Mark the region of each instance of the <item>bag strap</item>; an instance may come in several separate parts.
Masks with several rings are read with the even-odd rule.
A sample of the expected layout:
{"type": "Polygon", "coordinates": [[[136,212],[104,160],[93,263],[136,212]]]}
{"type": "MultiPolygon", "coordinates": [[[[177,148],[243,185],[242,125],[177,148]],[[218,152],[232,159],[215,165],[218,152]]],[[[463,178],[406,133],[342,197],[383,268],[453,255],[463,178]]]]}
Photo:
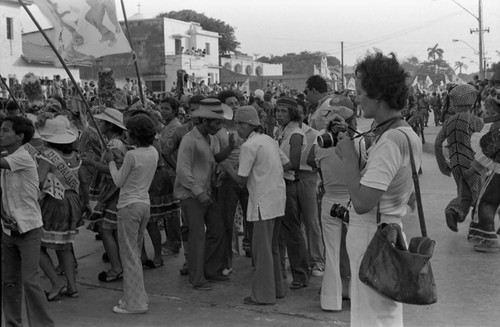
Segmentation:
{"type": "Polygon", "coordinates": [[[417,207],[420,225],[421,233],[423,237],[427,237],[427,234],[423,209],[421,198],[420,186],[419,184],[418,173],[416,169],[416,165],[412,147],[411,142],[409,137],[406,133],[401,130],[398,130],[404,134],[408,142],[412,172],[412,176],[414,183],[415,192],[417,201],[417,207]]]}

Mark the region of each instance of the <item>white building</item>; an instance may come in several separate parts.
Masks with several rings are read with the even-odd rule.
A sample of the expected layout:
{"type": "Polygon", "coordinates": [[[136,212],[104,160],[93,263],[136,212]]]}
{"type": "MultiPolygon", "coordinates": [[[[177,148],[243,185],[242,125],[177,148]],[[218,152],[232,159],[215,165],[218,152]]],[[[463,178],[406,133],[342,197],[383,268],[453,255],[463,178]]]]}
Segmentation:
{"type": "MultiPolygon", "coordinates": [[[[67,75],[62,67],[55,67],[54,62],[57,58],[45,41],[36,43],[31,41],[25,40],[22,34],[21,14],[22,8],[17,0],[0,0],[0,74],[8,80],[9,86],[13,86],[16,79],[20,82],[25,74],[31,72],[40,77],[47,77],[51,80],[54,75],[60,75],[63,80],[67,75]]],[[[78,67],[69,69],[77,81],[80,79],[78,67]]],[[[29,4],[29,1],[24,2],[29,4]]]]}
{"type": "Polygon", "coordinates": [[[220,58],[220,62],[221,66],[227,69],[236,73],[245,75],[250,76],[276,76],[283,75],[283,71],[282,64],[275,64],[263,63],[255,61],[252,57],[244,54],[231,54],[220,58]]]}
{"type": "MultiPolygon", "coordinates": [[[[132,43],[136,54],[141,77],[144,81],[148,89],[155,92],[170,91],[177,79],[177,70],[185,70],[191,81],[199,83],[203,80],[207,83],[219,82],[219,37],[218,33],[203,30],[198,22],[187,22],[165,18],[147,18],[140,14],[134,14],[128,21],[132,43]]],[[[136,74],[130,54],[121,54],[102,57],[95,66],[81,69],[81,75],[84,80],[97,80],[97,72],[103,68],[109,68],[113,69],[117,86],[123,85],[127,77],[133,80],[137,80],[136,74]]],[[[121,22],[124,29],[124,22],[121,22]]]]}

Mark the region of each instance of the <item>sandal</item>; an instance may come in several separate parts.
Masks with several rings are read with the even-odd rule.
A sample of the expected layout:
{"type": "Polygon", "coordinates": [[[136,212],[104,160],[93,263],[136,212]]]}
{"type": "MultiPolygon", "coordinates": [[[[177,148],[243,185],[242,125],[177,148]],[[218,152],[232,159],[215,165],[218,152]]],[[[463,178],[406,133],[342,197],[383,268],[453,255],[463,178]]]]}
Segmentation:
{"type": "Polygon", "coordinates": [[[59,300],[60,296],[67,292],[67,286],[63,286],[56,292],[45,292],[45,293],[47,300],[47,301],[51,302],[54,301],[59,300]]]}
{"type": "Polygon", "coordinates": [[[155,269],[160,267],[164,265],[163,259],[160,263],[156,263],[152,260],[148,259],[143,264],[143,268],[148,269],[155,269]]]}
{"type": "Polygon", "coordinates": [[[110,269],[109,271],[106,272],[106,271],[101,272],[98,276],[99,281],[104,282],[112,282],[117,281],[123,278],[123,272],[122,272],[115,274],[112,273],[110,269]]]}
{"type": "Polygon", "coordinates": [[[290,285],[290,289],[295,290],[307,287],[307,285],[306,285],[301,282],[297,281],[293,281],[290,285]]]}

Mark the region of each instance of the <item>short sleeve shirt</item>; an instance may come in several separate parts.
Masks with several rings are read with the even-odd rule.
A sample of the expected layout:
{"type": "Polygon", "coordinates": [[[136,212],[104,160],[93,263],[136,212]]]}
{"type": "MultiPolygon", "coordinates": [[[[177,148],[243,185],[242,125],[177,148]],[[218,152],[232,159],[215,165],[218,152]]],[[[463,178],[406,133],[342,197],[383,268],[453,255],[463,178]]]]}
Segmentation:
{"type": "Polygon", "coordinates": [[[283,176],[283,164],[287,164],[288,160],[285,156],[280,156],[280,150],[276,141],[267,135],[253,132],[249,137],[242,145],[239,160],[238,176],[248,177],[247,186],[249,193],[249,197],[247,213],[247,220],[252,221],[267,220],[283,216],[285,210],[286,192],[286,188],[283,176]]]}
{"type": "MultiPolygon", "coordinates": [[[[1,169],[2,203],[2,210],[9,216],[16,220],[20,233],[25,233],[33,229],[43,226],[40,207],[38,202],[39,190],[39,179],[35,161],[24,147],[22,146],[13,153],[4,158],[8,163],[11,169],[1,169]]],[[[9,232],[5,228],[4,231],[9,232]]]]}

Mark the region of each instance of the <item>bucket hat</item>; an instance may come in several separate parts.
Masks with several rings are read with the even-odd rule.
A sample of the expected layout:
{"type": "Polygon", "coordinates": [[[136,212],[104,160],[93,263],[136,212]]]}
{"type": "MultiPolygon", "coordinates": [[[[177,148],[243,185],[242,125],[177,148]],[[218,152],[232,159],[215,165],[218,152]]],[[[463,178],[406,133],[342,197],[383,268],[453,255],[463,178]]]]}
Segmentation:
{"type": "Polygon", "coordinates": [[[253,126],[259,126],[260,122],[258,114],[256,109],[252,106],[241,106],[237,111],[235,117],[235,121],[241,123],[246,123],[253,126]]]}

